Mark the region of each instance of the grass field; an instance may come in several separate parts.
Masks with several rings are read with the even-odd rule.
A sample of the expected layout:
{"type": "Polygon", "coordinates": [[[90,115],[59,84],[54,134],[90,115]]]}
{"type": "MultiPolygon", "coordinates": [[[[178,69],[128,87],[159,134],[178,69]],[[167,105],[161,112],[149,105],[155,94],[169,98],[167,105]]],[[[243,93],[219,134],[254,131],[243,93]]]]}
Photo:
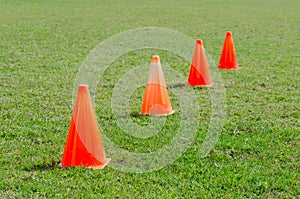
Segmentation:
{"type": "MultiPolygon", "coordinates": [[[[66,0],[38,1],[34,0],[14,1],[0,0],[0,135],[1,139],[0,174],[0,198],[209,198],[300,198],[299,148],[300,114],[300,57],[299,53],[300,39],[300,0],[258,0],[244,1],[238,0],[214,1],[194,0],[187,1],[173,0],[160,1],[116,0],[90,1],[66,0]],[[159,170],[145,173],[130,173],[119,171],[108,166],[102,170],[94,170],[83,168],[57,168],[57,164],[61,161],[72,112],[72,94],[76,77],[82,63],[93,48],[106,39],[120,32],[141,27],[165,27],[181,32],[195,40],[200,38],[204,41],[205,49],[217,64],[219,58],[226,31],[232,30],[240,71],[220,71],[226,90],[227,115],[225,124],[218,142],[207,157],[199,159],[199,150],[209,122],[210,111],[208,89],[194,89],[201,98],[200,127],[192,144],[177,161],[159,170]]],[[[123,133],[115,124],[110,107],[110,102],[114,86],[126,70],[141,62],[138,58],[150,60],[152,53],[159,54],[184,75],[188,75],[189,63],[167,52],[156,51],[152,49],[133,52],[119,58],[105,72],[99,84],[95,102],[100,131],[126,150],[138,152],[147,152],[155,150],[170,141],[177,126],[176,114],[168,118],[169,125],[152,138],[144,140],[131,137],[123,133]]],[[[138,111],[142,100],[143,88],[139,88],[134,94],[131,107],[133,113],[138,111]]],[[[170,92],[173,108],[179,108],[172,94],[170,92]]],[[[135,118],[136,122],[147,122],[148,118],[135,118]]]]}

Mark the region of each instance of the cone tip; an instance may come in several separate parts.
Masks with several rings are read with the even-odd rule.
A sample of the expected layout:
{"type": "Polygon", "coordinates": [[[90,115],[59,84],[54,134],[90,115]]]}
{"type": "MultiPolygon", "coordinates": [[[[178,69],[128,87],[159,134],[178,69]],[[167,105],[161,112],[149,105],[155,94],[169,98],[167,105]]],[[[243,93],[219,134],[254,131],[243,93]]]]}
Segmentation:
{"type": "Polygon", "coordinates": [[[160,59],[158,55],[153,55],[152,58],[152,63],[160,63],[160,59]]]}
{"type": "Polygon", "coordinates": [[[226,34],[226,36],[232,36],[232,32],[231,31],[227,31],[226,34]]]}
{"type": "Polygon", "coordinates": [[[88,85],[82,84],[78,86],[78,91],[83,91],[88,90],[88,85]]]}
{"type": "Polygon", "coordinates": [[[202,40],[200,39],[198,39],[196,40],[197,44],[198,44],[202,46],[203,44],[202,40]]]}

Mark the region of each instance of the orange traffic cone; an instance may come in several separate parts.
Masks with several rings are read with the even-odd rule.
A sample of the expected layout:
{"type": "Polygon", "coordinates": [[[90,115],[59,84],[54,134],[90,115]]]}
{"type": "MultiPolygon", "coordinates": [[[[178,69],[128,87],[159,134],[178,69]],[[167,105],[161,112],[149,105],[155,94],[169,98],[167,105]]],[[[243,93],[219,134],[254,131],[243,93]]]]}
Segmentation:
{"type": "Polygon", "coordinates": [[[158,55],[154,55],[153,57],[152,55],[152,62],[150,66],[150,70],[146,87],[142,104],[141,113],[139,113],[145,115],[164,116],[169,115],[175,112],[172,108],[168,94],[167,88],[165,82],[164,76],[162,70],[159,57],[158,55]]]}
{"type": "Polygon", "coordinates": [[[89,91],[87,85],[79,85],[78,92],[72,116],[70,124],[70,127],[65,147],[63,156],[62,161],[59,166],[63,167],[78,166],[82,166],[97,169],[101,169],[105,167],[110,160],[111,159],[106,158],[103,145],[92,104],[89,91]]]}
{"type": "Polygon", "coordinates": [[[234,45],[232,37],[232,34],[229,30],[226,34],[226,38],[225,38],[223,47],[219,63],[218,68],[223,69],[239,70],[238,69],[238,65],[237,61],[236,56],[234,45]]]}
{"type": "Polygon", "coordinates": [[[196,42],[196,46],[195,48],[191,66],[190,67],[190,71],[188,79],[188,85],[193,86],[204,86],[209,87],[212,85],[212,81],[210,75],[208,64],[205,53],[202,40],[198,39],[196,42]]]}

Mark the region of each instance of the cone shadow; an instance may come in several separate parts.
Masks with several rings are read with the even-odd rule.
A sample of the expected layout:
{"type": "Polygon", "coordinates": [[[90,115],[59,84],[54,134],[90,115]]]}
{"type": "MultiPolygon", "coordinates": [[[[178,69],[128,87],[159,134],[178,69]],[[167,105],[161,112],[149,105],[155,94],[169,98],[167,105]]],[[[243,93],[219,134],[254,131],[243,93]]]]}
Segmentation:
{"type": "Polygon", "coordinates": [[[53,160],[51,162],[47,162],[42,164],[36,164],[31,166],[27,166],[22,170],[30,172],[35,171],[39,171],[52,170],[59,167],[58,166],[58,165],[60,161],[58,159],[57,161],[53,160]]]}
{"type": "Polygon", "coordinates": [[[139,113],[140,112],[134,111],[136,112],[131,112],[130,115],[132,117],[138,118],[144,116],[139,113]]]}

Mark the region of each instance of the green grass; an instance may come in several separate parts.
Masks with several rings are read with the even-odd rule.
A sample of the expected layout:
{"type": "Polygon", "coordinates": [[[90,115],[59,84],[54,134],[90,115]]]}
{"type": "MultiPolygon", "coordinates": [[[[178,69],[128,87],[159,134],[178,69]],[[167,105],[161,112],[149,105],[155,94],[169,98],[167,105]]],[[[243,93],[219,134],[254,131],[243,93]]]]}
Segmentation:
{"type": "MultiPolygon", "coordinates": [[[[219,0],[209,1],[200,0],[182,1],[140,1],[136,0],[122,1],[29,1],[16,1],[0,0],[0,135],[1,139],[0,174],[0,198],[7,198],[138,198],[292,198],[298,198],[300,194],[299,149],[300,74],[299,37],[300,2],[296,0],[250,1],[233,0],[223,1],[219,0]],[[194,89],[201,98],[199,103],[203,116],[200,121],[200,128],[191,147],[175,162],[157,171],[141,174],[121,172],[108,166],[103,170],[94,170],[83,168],[72,168],[60,169],[56,166],[61,160],[72,111],[72,93],[75,80],[81,64],[92,49],[102,41],[120,32],[135,28],[149,26],[170,28],[183,33],[194,39],[201,38],[207,51],[217,64],[226,31],[232,30],[240,71],[220,71],[226,88],[227,117],[220,139],[207,158],[199,159],[199,151],[210,117],[209,97],[207,89],[194,89]]],[[[144,50],[125,55],[113,63],[105,73],[98,86],[96,111],[100,130],[117,144],[127,150],[138,152],[146,152],[154,150],[172,140],[172,134],[177,128],[178,114],[168,118],[168,126],[152,138],[146,140],[129,137],[116,127],[110,106],[110,100],[114,86],[124,71],[144,62],[136,58],[148,59],[153,50],[144,50]]],[[[188,63],[166,52],[158,51],[162,58],[173,64],[174,68],[186,76],[188,72],[188,63]]],[[[139,88],[134,94],[130,110],[136,123],[149,122],[149,118],[134,117],[139,110],[143,88],[139,88]]],[[[169,93],[175,108],[179,108],[175,98],[169,93]]]]}

